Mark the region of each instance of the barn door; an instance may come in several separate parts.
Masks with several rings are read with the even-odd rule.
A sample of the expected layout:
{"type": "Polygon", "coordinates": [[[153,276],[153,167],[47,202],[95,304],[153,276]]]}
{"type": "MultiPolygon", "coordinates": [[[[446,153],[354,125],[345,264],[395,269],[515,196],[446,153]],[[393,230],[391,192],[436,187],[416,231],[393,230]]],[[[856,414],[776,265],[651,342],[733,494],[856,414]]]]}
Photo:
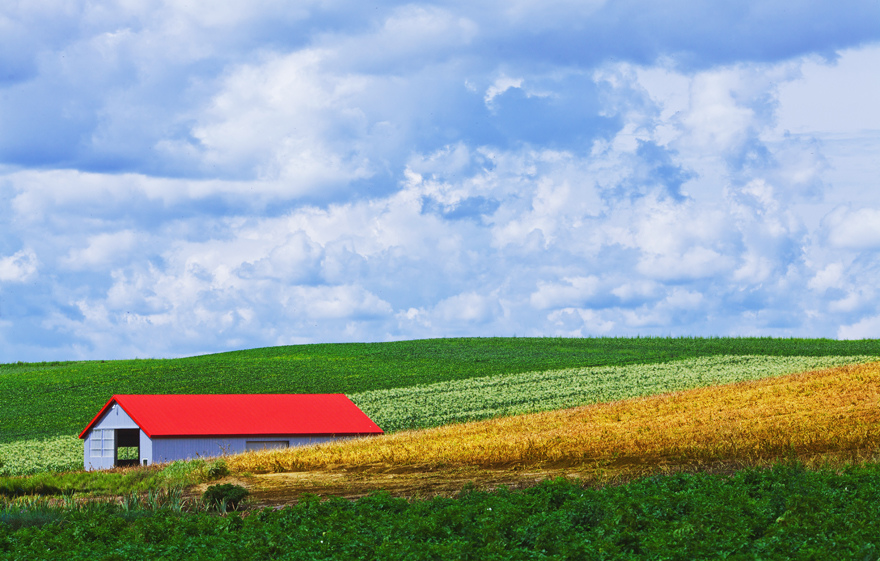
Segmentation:
{"type": "Polygon", "coordinates": [[[115,429],[116,446],[115,455],[115,466],[131,466],[138,465],[140,456],[140,429],[115,429]]]}

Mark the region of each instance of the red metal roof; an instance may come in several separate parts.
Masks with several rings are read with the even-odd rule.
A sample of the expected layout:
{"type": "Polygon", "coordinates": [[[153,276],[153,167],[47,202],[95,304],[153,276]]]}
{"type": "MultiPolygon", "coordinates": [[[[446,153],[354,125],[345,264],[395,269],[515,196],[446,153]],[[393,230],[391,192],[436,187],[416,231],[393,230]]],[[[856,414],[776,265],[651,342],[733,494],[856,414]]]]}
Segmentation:
{"type": "Polygon", "coordinates": [[[352,402],[344,394],[213,394],[209,395],[114,395],[79,435],[81,439],[115,401],[149,437],[276,435],[328,435],[345,436],[383,434],[382,430],[352,402]]]}

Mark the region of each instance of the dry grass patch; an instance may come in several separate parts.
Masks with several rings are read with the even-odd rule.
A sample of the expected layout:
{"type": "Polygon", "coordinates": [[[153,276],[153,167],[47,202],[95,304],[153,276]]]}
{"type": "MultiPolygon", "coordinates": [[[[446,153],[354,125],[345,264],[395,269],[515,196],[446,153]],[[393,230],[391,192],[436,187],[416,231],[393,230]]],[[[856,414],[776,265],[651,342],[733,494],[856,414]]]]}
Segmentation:
{"type": "Polygon", "coordinates": [[[427,430],[400,432],[388,436],[301,448],[245,454],[227,459],[232,471],[257,473],[326,470],[416,471],[471,466],[485,469],[551,467],[617,470],[640,466],[666,466],[706,464],[758,464],[785,456],[807,458],[855,455],[876,451],[880,445],[880,363],[869,363],[756,381],[698,389],[659,396],[447,426],[427,430]]]}

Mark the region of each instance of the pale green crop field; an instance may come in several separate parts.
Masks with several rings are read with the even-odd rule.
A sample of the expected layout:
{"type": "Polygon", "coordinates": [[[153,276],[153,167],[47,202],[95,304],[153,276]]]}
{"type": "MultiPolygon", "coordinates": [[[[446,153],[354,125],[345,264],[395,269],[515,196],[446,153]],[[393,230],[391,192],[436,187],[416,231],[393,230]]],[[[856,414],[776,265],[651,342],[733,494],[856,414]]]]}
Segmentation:
{"type": "Polygon", "coordinates": [[[544,411],[660,394],[719,384],[726,384],[878,360],[873,356],[817,357],[713,356],[664,363],[567,369],[450,381],[405,388],[364,392],[348,396],[386,432],[415,428],[425,428],[502,416],[544,411]]]}

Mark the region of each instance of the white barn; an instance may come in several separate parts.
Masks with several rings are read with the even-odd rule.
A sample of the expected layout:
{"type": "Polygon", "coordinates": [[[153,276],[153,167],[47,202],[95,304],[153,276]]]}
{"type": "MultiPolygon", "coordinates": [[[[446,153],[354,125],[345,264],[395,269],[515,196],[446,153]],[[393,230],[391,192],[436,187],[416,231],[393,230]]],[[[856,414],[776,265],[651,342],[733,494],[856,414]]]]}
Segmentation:
{"type": "Polygon", "coordinates": [[[182,459],[205,458],[267,448],[283,448],[323,442],[336,439],[383,434],[382,430],[343,394],[215,394],[211,395],[114,395],[78,436],[84,440],[84,466],[86,470],[104,469],[126,465],[145,465],[182,459]],[[136,448],[137,459],[119,460],[119,448],[136,448]]]}

